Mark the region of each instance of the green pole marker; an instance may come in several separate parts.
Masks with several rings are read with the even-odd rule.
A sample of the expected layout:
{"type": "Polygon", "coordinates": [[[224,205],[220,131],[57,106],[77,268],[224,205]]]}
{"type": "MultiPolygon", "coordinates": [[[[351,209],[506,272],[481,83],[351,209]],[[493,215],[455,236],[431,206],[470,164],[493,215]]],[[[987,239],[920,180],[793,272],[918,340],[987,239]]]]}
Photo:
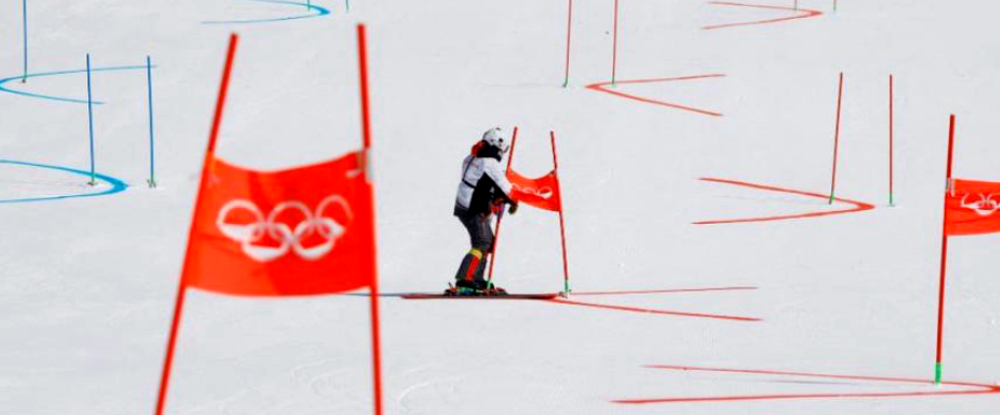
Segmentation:
{"type": "Polygon", "coordinates": [[[940,385],[942,380],[942,364],[941,362],[937,362],[935,366],[935,383],[936,385],[940,385]]]}

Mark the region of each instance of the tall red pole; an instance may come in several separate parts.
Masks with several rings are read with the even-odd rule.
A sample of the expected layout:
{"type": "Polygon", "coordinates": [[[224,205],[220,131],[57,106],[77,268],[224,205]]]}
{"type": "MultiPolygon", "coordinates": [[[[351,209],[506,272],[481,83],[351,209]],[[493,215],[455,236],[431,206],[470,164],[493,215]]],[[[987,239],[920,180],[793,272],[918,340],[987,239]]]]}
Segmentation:
{"type": "Polygon", "coordinates": [[[564,288],[563,295],[568,297],[570,292],[568,266],[565,231],[564,218],[564,206],[562,202],[561,184],[558,178],[558,161],[556,147],[556,141],[554,131],[550,131],[550,136],[553,156],[554,170],[557,180],[557,185],[556,194],[558,194],[560,198],[559,214],[562,249],[562,254],[564,274],[564,288]]]}
{"type": "Polygon", "coordinates": [[[564,88],[568,86],[570,69],[570,56],[571,34],[572,22],[573,0],[568,0],[568,17],[567,30],[566,51],[565,74],[564,84],[563,86],[564,88]]]}
{"type": "MultiPolygon", "coordinates": [[[[217,100],[210,137],[204,159],[198,194],[195,204],[195,214],[200,211],[202,203],[201,194],[204,190],[208,180],[208,174],[214,155],[214,151],[220,128],[232,68],[238,41],[238,36],[234,33],[230,36],[226,62],[224,67],[222,80],[217,100]]],[[[182,276],[177,293],[174,312],[169,336],[156,407],[156,415],[162,415],[167,394],[175,346],[182,314],[187,285],[183,278],[186,273],[182,271],[182,276]]],[[[191,258],[191,241],[194,237],[195,227],[195,221],[192,219],[185,258],[191,258]]]]}
{"type": "Polygon", "coordinates": [[[843,85],[843,74],[841,71],[839,78],[838,94],[836,118],[835,137],[832,172],[830,197],[829,198],[829,203],[832,204],[834,200],[838,156],[841,112],[843,85]]]}
{"type": "MultiPolygon", "coordinates": [[[[492,284],[492,278],[495,261],[495,254],[499,239],[502,220],[505,212],[502,210],[498,215],[496,229],[493,244],[491,248],[489,264],[488,281],[492,284]]],[[[513,133],[511,147],[509,156],[508,157],[507,170],[509,172],[512,161],[516,144],[518,129],[518,127],[515,127],[513,133]]]]}
{"type": "Polygon", "coordinates": [[[943,331],[944,321],[944,311],[945,297],[948,236],[947,232],[948,216],[947,202],[948,194],[952,189],[952,168],[955,128],[955,115],[951,115],[949,126],[949,140],[948,151],[946,193],[944,199],[944,209],[942,233],[942,251],[940,265],[939,300],[937,327],[937,339],[935,373],[935,382],[940,385],[942,378],[943,331]]]}
{"type": "MultiPolygon", "coordinates": [[[[364,167],[367,181],[371,213],[370,243],[372,252],[377,252],[376,231],[376,216],[373,181],[373,177],[369,176],[371,169],[370,151],[371,143],[370,104],[369,95],[367,54],[365,25],[357,24],[357,31],[359,58],[359,71],[362,118],[362,125],[364,153],[364,167]]],[[[378,298],[379,300],[377,261],[373,255],[373,270],[374,274],[370,287],[370,306],[373,353],[373,382],[375,415],[382,415],[381,347],[380,343],[379,310],[378,298]]]]}
{"type": "Polygon", "coordinates": [[[612,74],[611,81],[614,86],[616,78],[617,54],[618,25],[619,15],[619,0],[615,0],[614,5],[614,17],[613,40],[613,53],[612,70],[612,74]]]}
{"type": "Polygon", "coordinates": [[[893,153],[894,149],[894,96],[893,75],[890,74],[889,79],[889,205],[892,206],[894,205],[893,191],[894,161],[893,153]]]}

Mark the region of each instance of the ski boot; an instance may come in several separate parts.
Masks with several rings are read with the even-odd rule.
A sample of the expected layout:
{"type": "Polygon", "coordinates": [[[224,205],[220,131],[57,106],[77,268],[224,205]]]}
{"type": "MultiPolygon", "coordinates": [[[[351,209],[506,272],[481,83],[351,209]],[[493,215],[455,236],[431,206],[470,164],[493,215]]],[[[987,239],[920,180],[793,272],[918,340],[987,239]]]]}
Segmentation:
{"type": "Polygon", "coordinates": [[[507,291],[502,288],[497,287],[488,281],[466,281],[462,280],[456,282],[454,286],[449,283],[449,288],[445,290],[445,295],[450,296],[494,296],[507,295],[507,291]]]}

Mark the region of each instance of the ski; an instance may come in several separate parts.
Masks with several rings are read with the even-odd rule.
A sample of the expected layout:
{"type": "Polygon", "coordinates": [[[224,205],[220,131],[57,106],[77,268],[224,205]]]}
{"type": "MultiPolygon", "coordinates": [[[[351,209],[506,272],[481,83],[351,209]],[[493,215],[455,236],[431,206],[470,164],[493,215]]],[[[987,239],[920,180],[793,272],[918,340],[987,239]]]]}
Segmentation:
{"type": "Polygon", "coordinates": [[[413,300],[429,300],[436,299],[459,300],[551,300],[559,297],[560,293],[543,293],[521,294],[489,295],[461,295],[430,293],[413,293],[401,295],[401,298],[413,300]]]}

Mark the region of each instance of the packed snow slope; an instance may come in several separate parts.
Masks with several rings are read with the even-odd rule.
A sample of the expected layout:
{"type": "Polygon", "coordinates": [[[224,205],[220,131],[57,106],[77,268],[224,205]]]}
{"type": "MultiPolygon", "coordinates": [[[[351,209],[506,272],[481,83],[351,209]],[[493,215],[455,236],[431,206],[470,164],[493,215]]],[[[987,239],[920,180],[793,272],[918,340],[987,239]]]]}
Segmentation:
{"type": "MultiPolygon", "coordinates": [[[[16,200],[108,191],[114,185],[71,171],[0,162],[0,412],[7,414],[152,414],[228,33],[242,35],[218,149],[225,160],[266,170],[329,159],[361,146],[355,23],[366,22],[369,34],[382,317],[386,414],[993,414],[1000,403],[996,389],[984,386],[688,370],[646,367],[658,365],[932,379],[948,114],[958,115],[955,175],[1000,182],[996,97],[1000,95],[994,16],[1000,8],[993,0],[838,2],[800,0],[800,7],[824,13],[803,19],[702,30],[705,26],[782,19],[802,12],[691,1],[620,1],[617,81],[724,74],[708,78],[608,86],[611,91],[718,112],[716,117],[586,89],[611,80],[613,0],[577,0],[574,5],[570,83],[563,89],[567,8],[566,1],[384,1],[314,1],[330,14],[290,3],[221,0],[28,1],[29,79],[21,84],[21,2],[6,2],[0,16],[0,76],[3,88],[46,97],[0,92],[0,159],[89,171],[87,112],[85,54],[96,68],[139,66],[152,56],[158,187],[150,190],[145,70],[128,69],[93,72],[96,171],[130,185],[117,194],[20,203],[16,200]],[[573,303],[533,301],[407,301],[394,294],[443,290],[468,247],[464,230],[451,213],[462,159],[484,129],[520,127],[514,167],[535,178],[551,170],[550,129],[557,134],[573,303]],[[845,75],[836,196],[873,205],[873,210],[819,217],[755,223],[697,225],[692,222],[800,214],[852,208],[847,202],[828,205],[838,73],[845,75]],[[895,202],[888,207],[888,75],[895,75],[895,202]],[[706,176],[821,194],[814,197],[697,180],[706,176]],[[794,399],[661,402],[660,398],[802,395],[794,399]],[[588,292],[714,288],[727,290],[588,296],[588,292]],[[276,20],[259,23],[205,24],[233,20],[276,20]]],[[[366,294],[268,300],[237,298],[194,291],[187,297],[167,409],[169,414],[364,414],[372,412],[369,326],[366,294]]],[[[999,236],[977,236],[951,240],[944,362],[944,380],[992,385],[1000,378],[999,236]]],[[[494,277],[511,292],[554,292],[562,288],[558,216],[526,207],[505,219],[494,277]]],[[[786,8],[793,1],[755,0],[786,8]]]]}

